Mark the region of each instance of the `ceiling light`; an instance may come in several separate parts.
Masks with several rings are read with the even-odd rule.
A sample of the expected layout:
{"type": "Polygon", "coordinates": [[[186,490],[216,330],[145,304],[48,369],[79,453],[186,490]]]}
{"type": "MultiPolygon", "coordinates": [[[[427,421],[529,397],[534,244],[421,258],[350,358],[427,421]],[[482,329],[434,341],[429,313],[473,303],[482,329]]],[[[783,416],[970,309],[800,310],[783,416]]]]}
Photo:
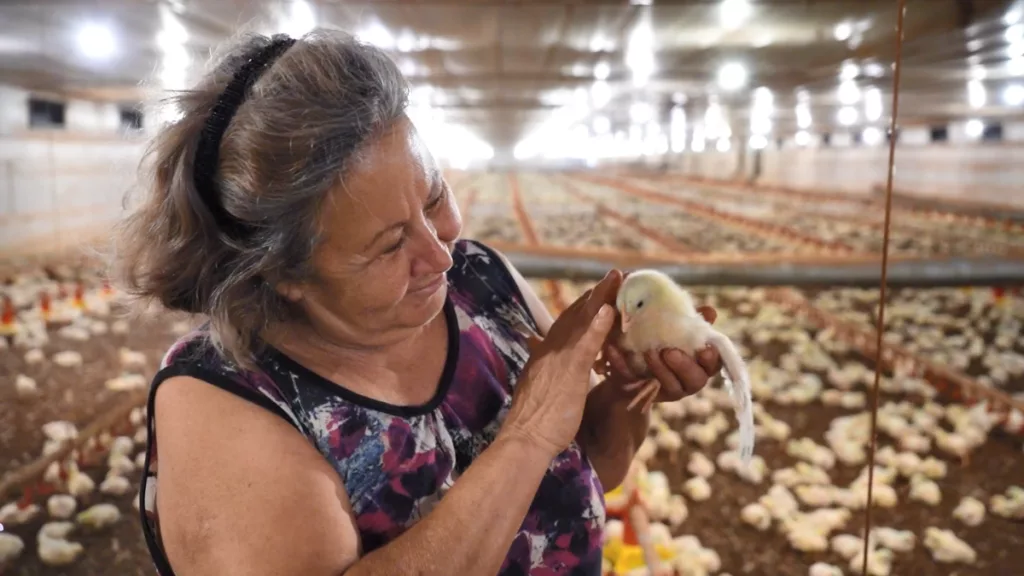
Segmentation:
{"type": "Polygon", "coordinates": [[[594,77],[598,80],[605,80],[609,77],[610,73],[610,65],[606,62],[602,61],[597,63],[594,68],[593,73],[594,77]]]}
{"type": "Polygon", "coordinates": [[[751,133],[755,135],[764,135],[770,133],[772,128],[772,123],[770,119],[763,116],[758,115],[751,118],[751,133]]]}
{"type": "Polygon", "coordinates": [[[987,71],[984,67],[978,66],[972,66],[969,70],[969,77],[975,80],[984,80],[987,76],[987,71]]]}
{"type": "Polygon", "coordinates": [[[724,137],[718,139],[716,143],[716,149],[720,152],[728,152],[731,147],[731,143],[728,137],[724,137]]]}
{"type": "Polygon", "coordinates": [[[772,110],[774,99],[773,94],[769,88],[765,87],[759,87],[754,92],[754,108],[760,111],[766,111],[770,112],[772,110]]]}
{"type": "Polygon", "coordinates": [[[396,48],[401,52],[409,52],[415,49],[416,42],[416,38],[409,30],[403,30],[399,36],[396,43],[396,48]]]}
{"type": "Polygon", "coordinates": [[[723,26],[727,28],[737,28],[746,20],[750,17],[752,10],[749,0],[722,0],[719,9],[720,19],[723,26]]]}
{"type": "Polygon", "coordinates": [[[649,122],[654,116],[654,110],[652,106],[645,102],[634,102],[629,109],[629,116],[632,123],[637,124],[643,124],[649,122]]]}
{"type": "Polygon", "coordinates": [[[875,87],[870,87],[865,94],[865,117],[870,123],[878,120],[882,117],[883,107],[882,96],[880,90],[875,87]]]}
{"type": "Polygon", "coordinates": [[[610,122],[608,118],[604,116],[596,116],[593,121],[593,130],[595,134],[605,134],[610,132],[610,122]]]}
{"type": "Polygon", "coordinates": [[[733,91],[737,90],[745,85],[747,81],[747,69],[741,64],[736,62],[732,62],[724,65],[718,70],[717,81],[722,90],[733,91]]]}
{"type": "Polygon", "coordinates": [[[863,71],[865,75],[872,77],[878,78],[884,76],[885,72],[885,67],[878,63],[869,63],[864,66],[863,71]]]}
{"type": "Polygon", "coordinates": [[[611,99],[611,90],[609,85],[606,81],[598,80],[592,85],[590,93],[591,99],[591,104],[595,109],[599,109],[605,106],[611,99]]]}
{"type": "Polygon", "coordinates": [[[1008,74],[1012,76],[1024,76],[1024,56],[1016,56],[1008,60],[1006,65],[1008,74]]]}
{"type": "Polygon", "coordinates": [[[973,108],[980,108],[986,105],[987,99],[987,92],[983,83],[977,80],[972,80],[967,83],[969,105],[973,108]]]}
{"type": "Polygon", "coordinates": [[[284,31],[291,36],[296,37],[300,37],[313,30],[316,26],[316,18],[312,8],[309,3],[304,0],[292,0],[288,5],[288,14],[285,20],[284,31]]]}
{"type": "Polygon", "coordinates": [[[862,142],[867,145],[872,146],[879,144],[882,140],[882,134],[881,130],[875,127],[866,127],[862,133],[862,142]]]}
{"type": "Polygon", "coordinates": [[[844,41],[850,38],[852,34],[853,30],[852,25],[848,22],[842,22],[844,23],[837,24],[834,29],[834,37],[839,41],[844,41]]]}
{"type": "Polygon", "coordinates": [[[750,137],[749,142],[749,146],[754,149],[764,149],[767,145],[767,139],[765,136],[757,134],[750,137]]]}
{"type": "Polygon", "coordinates": [[[812,122],[811,112],[809,106],[805,103],[801,103],[796,106],[796,114],[798,127],[802,129],[809,128],[812,122]]]}
{"type": "Polygon", "coordinates": [[[841,68],[840,75],[840,80],[852,80],[856,78],[860,73],[860,67],[856,64],[852,62],[844,62],[841,68]]]}
{"type": "Polygon", "coordinates": [[[854,124],[858,121],[859,115],[857,109],[850,106],[845,106],[838,111],[837,115],[837,119],[839,123],[845,126],[849,126],[854,124]]]}
{"type": "Polygon", "coordinates": [[[964,126],[964,131],[966,136],[972,139],[976,139],[982,136],[984,129],[984,124],[981,120],[975,119],[971,119],[966,122],[964,126]]]}
{"type": "Polygon", "coordinates": [[[806,131],[800,131],[795,134],[794,141],[799,146],[807,146],[810,142],[810,134],[806,131]]]}
{"type": "Polygon", "coordinates": [[[1003,19],[1005,24],[1009,26],[1019,23],[1024,15],[1024,11],[1020,8],[1014,8],[1006,12],[1003,19]]]}
{"type": "Polygon", "coordinates": [[[805,102],[809,101],[810,97],[810,93],[804,88],[796,89],[796,97],[798,102],[805,102]]]}
{"type": "Polygon", "coordinates": [[[856,83],[852,80],[845,80],[840,85],[837,91],[837,96],[840,103],[847,106],[855,104],[860,100],[860,90],[856,83]]]}
{"type": "Polygon", "coordinates": [[[108,26],[96,23],[90,23],[82,26],[77,33],[77,40],[78,48],[82,55],[91,60],[106,60],[112,57],[117,48],[115,38],[112,31],[108,26]]]}
{"type": "Polygon", "coordinates": [[[1003,99],[1006,104],[1010,106],[1019,106],[1024,104],[1024,85],[1018,84],[1013,84],[1006,87],[1003,92],[1003,99]]]}
{"type": "Polygon", "coordinates": [[[1005,30],[1004,37],[1007,42],[1011,44],[1017,44],[1024,40],[1024,24],[1015,24],[1010,26],[1005,30]]]}
{"type": "Polygon", "coordinates": [[[695,152],[703,152],[706,146],[705,139],[701,136],[695,131],[694,136],[691,143],[691,150],[695,152]]]}
{"type": "Polygon", "coordinates": [[[675,104],[682,105],[686,103],[688,99],[685,93],[677,92],[673,94],[672,100],[675,104]]]}
{"type": "Polygon", "coordinates": [[[374,22],[356,35],[364,43],[370,44],[383,49],[389,49],[395,47],[395,40],[389,31],[380,23],[374,22]]]}

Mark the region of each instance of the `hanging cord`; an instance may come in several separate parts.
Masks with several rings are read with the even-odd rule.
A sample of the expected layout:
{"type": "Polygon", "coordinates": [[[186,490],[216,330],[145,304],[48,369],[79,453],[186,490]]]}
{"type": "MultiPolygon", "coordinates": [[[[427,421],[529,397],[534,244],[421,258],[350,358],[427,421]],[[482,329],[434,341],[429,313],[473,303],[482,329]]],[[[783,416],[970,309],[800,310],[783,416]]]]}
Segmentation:
{"type": "Polygon", "coordinates": [[[885,310],[887,295],[887,275],[890,235],[895,153],[897,138],[897,122],[904,33],[904,20],[906,8],[906,0],[897,0],[896,50],[893,73],[892,113],[890,120],[890,132],[885,201],[879,304],[876,328],[875,369],[872,393],[872,407],[870,429],[870,443],[868,457],[868,482],[865,515],[863,561],[861,574],[868,574],[868,560],[871,547],[870,536],[872,519],[873,491],[877,437],[877,418],[879,406],[879,393],[881,373],[883,361],[883,337],[885,310]]]}

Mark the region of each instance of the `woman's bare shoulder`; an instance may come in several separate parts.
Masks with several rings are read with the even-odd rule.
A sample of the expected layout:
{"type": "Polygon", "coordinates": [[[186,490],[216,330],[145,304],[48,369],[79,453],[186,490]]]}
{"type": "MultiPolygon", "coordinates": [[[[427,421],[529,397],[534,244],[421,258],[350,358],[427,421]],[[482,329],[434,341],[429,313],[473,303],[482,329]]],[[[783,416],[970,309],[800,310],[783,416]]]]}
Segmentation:
{"type": "Polygon", "coordinates": [[[163,546],[175,570],[187,574],[325,574],[337,575],[358,558],[359,541],[348,499],[338,474],[304,436],[280,417],[259,406],[192,377],[172,377],[157,389],[154,412],[158,453],[157,505],[163,546]]]}

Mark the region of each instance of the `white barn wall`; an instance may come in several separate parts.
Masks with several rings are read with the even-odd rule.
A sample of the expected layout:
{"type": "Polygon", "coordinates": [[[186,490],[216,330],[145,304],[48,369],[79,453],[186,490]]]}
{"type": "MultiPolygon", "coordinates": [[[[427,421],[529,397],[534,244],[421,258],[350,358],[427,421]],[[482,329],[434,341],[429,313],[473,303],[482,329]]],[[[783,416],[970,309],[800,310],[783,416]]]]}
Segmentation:
{"type": "Polygon", "coordinates": [[[26,91],[0,85],[0,253],[15,254],[41,252],[72,247],[103,237],[120,216],[123,197],[136,182],[138,164],[145,144],[138,137],[126,137],[120,131],[120,114],[116,105],[70,100],[65,111],[66,128],[51,130],[29,130],[26,91]]]}
{"type": "MultiPolygon", "coordinates": [[[[961,203],[1012,206],[1024,210],[1024,123],[1004,123],[1004,143],[982,143],[968,139],[961,124],[950,125],[950,142],[930,144],[929,128],[908,128],[903,131],[896,153],[895,190],[901,194],[961,203]]],[[[823,147],[816,141],[804,148],[787,141],[780,149],[772,145],[761,151],[761,170],[755,180],[752,154],[740,165],[735,151],[725,154],[716,152],[686,153],[671,162],[672,170],[692,177],[728,180],[754,180],[758,184],[805,190],[866,195],[885,184],[888,160],[888,147],[884,144],[872,146],[854,144],[849,134],[832,134],[831,146],[823,147]]]]}

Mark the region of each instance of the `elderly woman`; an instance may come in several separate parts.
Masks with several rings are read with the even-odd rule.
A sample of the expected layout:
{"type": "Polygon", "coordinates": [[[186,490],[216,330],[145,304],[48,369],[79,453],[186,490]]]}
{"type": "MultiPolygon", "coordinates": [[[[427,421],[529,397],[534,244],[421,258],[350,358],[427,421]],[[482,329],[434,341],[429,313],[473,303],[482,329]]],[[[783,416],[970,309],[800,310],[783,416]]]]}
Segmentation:
{"type": "MultiPolygon", "coordinates": [[[[301,39],[248,37],[225,55],[196,88],[177,97],[180,119],[162,129],[148,155],[153,172],[149,195],[124,225],[118,251],[127,290],[167,308],[205,316],[209,322],[171,347],[151,387],[145,481],[140,500],[145,537],[160,574],[185,576],[595,574],[600,572],[603,488],[618,485],[647,429],[647,415],[625,409],[637,377],[627,372],[617,351],[604,347],[616,316],[611,306],[622,275],[614,271],[553,321],[529,285],[503,257],[481,243],[459,239],[461,221],[451,191],[404,113],[408,88],[397,68],[382,52],[341,33],[318,31],[301,39]],[[613,372],[594,388],[592,366],[604,348],[613,372]],[[516,325],[524,325],[544,339],[528,342],[516,325]]],[[[663,387],[662,402],[698,390],[718,367],[717,355],[696,361],[673,350],[647,359],[663,387]]]]}

